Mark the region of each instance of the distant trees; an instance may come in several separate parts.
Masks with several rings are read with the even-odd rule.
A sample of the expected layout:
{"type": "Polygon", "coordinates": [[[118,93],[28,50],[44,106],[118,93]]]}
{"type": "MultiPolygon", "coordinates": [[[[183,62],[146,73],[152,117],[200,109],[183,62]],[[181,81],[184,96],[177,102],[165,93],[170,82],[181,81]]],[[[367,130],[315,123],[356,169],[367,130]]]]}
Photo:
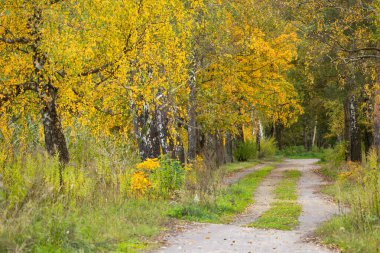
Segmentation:
{"type": "MultiPolygon", "coordinates": [[[[378,26],[379,15],[377,10],[379,1],[305,1],[291,1],[284,3],[289,8],[283,13],[286,18],[295,22],[304,41],[303,45],[306,49],[303,54],[304,62],[300,67],[305,69],[309,76],[308,80],[316,87],[307,93],[315,98],[311,101],[320,100],[320,105],[332,113],[334,108],[329,107],[334,100],[340,102],[345,121],[340,124],[345,127],[343,136],[348,145],[347,159],[354,161],[360,161],[362,157],[361,152],[363,142],[367,151],[374,141],[376,147],[380,148],[377,142],[379,116],[376,109],[374,114],[371,108],[378,108],[378,101],[374,95],[377,91],[375,80],[376,62],[378,62],[378,26]],[[334,90],[335,98],[327,94],[328,89],[330,93],[334,90]],[[367,122],[373,122],[372,127],[368,126],[367,122]],[[371,120],[369,115],[373,115],[371,120]]],[[[335,119],[330,118],[332,125],[335,119]]],[[[316,120],[311,118],[311,123],[316,120]]]]}

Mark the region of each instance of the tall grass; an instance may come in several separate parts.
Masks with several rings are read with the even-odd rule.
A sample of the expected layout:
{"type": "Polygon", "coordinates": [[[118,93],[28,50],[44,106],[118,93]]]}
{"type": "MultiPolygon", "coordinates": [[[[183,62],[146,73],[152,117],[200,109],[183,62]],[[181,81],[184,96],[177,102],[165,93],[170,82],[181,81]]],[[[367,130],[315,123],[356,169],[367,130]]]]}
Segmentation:
{"type": "MultiPolygon", "coordinates": [[[[341,158],[343,151],[339,154],[338,152],[331,156],[332,159],[329,167],[337,166],[333,173],[326,174],[337,180],[334,185],[329,187],[329,193],[344,206],[348,207],[349,211],[342,214],[325,223],[318,229],[318,233],[326,243],[334,244],[341,248],[344,252],[364,252],[368,253],[375,252],[380,252],[380,190],[380,173],[376,150],[371,150],[363,164],[353,163],[344,163],[341,158]],[[339,159],[342,163],[339,165],[339,159]]],[[[329,171],[326,168],[324,172],[329,171]]]]}
{"type": "MultiPolygon", "coordinates": [[[[71,161],[64,169],[62,175],[64,184],[60,186],[60,178],[59,173],[60,165],[56,156],[52,158],[46,155],[38,142],[33,146],[22,147],[21,142],[12,142],[17,137],[12,137],[11,141],[0,141],[0,176],[0,252],[134,252],[146,246],[149,238],[158,234],[167,221],[166,214],[169,207],[168,200],[164,198],[132,198],[125,189],[129,188],[130,176],[134,171],[134,166],[139,160],[135,153],[129,149],[130,143],[124,142],[120,136],[110,136],[103,139],[95,138],[82,129],[76,128],[69,141],[71,161]]],[[[176,182],[171,181],[163,188],[166,193],[174,187],[176,182]]],[[[161,173],[160,178],[173,178],[161,173]]]]}

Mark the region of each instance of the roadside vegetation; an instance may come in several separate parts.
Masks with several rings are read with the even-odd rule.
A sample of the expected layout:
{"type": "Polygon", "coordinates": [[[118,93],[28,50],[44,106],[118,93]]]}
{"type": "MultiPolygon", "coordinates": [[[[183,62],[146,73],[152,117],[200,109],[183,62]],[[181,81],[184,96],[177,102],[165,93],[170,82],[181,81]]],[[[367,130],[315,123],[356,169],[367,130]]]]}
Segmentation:
{"type": "Polygon", "coordinates": [[[290,170],[284,172],[284,178],[280,182],[276,188],[274,192],[276,200],[271,204],[271,208],[267,211],[262,214],[257,220],[248,226],[252,227],[268,229],[291,230],[295,228],[299,223],[298,219],[300,215],[302,210],[301,205],[296,202],[298,197],[297,192],[297,183],[301,175],[301,173],[297,170],[290,170]]]}
{"type": "Polygon", "coordinates": [[[319,148],[315,146],[312,147],[308,150],[307,148],[306,150],[304,146],[287,146],[282,149],[282,150],[277,152],[277,154],[288,158],[295,159],[304,159],[313,158],[320,159],[324,161],[326,156],[329,152],[329,149],[321,148],[319,148]]]}
{"type": "Polygon", "coordinates": [[[252,202],[252,192],[273,167],[267,166],[241,179],[230,187],[221,184],[227,172],[232,173],[257,164],[259,160],[251,162],[237,162],[218,167],[214,161],[213,152],[207,152],[190,164],[183,164],[166,156],[141,161],[135,153],[127,148],[129,143],[115,142],[110,138],[94,139],[82,129],[76,129],[75,143],[70,143],[71,161],[60,176],[60,163],[58,157],[50,157],[39,149],[30,150],[31,155],[21,156],[16,155],[10,156],[6,146],[2,146],[0,169],[1,180],[0,195],[0,252],[133,252],[155,246],[151,242],[173,222],[173,217],[188,220],[215,222],[228,222],[234,214],[244,210],[247,205],[252,202]]]}
{"type": "Polygon", "coordinates": [[[344,163],[344,145],[340,145],[332,155],[329,162],[322,167],[321,173],[332,180],[332,184],[326,187],[323,192],[331,196],[334,200],[338,202],[343,211],[341,215],[335,217],[321,226],[317,231],[317,235],[321,237],[324,243],[336,246],[344,252],[351,253],[356,253],[360,252],[367,253],[375,253],[380,251],[380,190],[380,175],[376,152],[372,149],[362,164],[358,163],[344,163]]]}
{"type": "Polygon", "coordinates": [[[228,174],[232,174],[239,171],[253,167],[259,164],[260,162],[260,160],[256,159],[255,160],[251,160],[243,162],[238,162],[228,163],[222,166],[222,169],[224,169],[227,175],[228,174]]]}
{"type": "MultiPolygon", "coordinates": [[[[253,200],[247,198],[271,168],[267,167],[248,176],[230,187],[223,186],[223,177],[262,161],[290,158],[320,158],[331,163],[321,172],[337,183],[326,189],[337,201],[350,207],[352,212],[337,221],[348,221],[333,227],[334,236],[323,230],[327,240],[349,250],[349,245],[377,234],[379,223],[378,165],[372,151],[367,159],[363,159],[372,147],[380,154],[380,23],[380,0],[359,1],[323,0],[316,1],[294,0],[235,1],[230,0],[0,0],[0,252],[133,252],[150,246],[150,241],[168,226],[168,220],[175,217],[187,220],[226,222],[253,200]],[[333,160],[337,153],[324,150],[335,146],[342,141],[347,144],[342,159],[333,160]],[[349,241],[340,236],[346,231],[359,236],[349,241]],[[234,161],[243,163],[223,166],[234,161]]],[[[352,249],[370,252],[376,247],[364,240],[352,249]]],[[[299,210],[295,203],[289,206],[293,221],[299,210]]],[[[273,212],[282,215],[282,202],[273,206],[273,212]]],[[[282,191],[291,191],[292,185],[286,185],[282,191]]]]}
{"type": "Polygon", "coordinates": [[[222,188],[212,196],[208,196],[208,198],[202,198],[202,200],[196,199],[191,199],[185,204],[171,210],[170,212],[170,216],[177,218],[195,221],[215,223],[226,223],[232,220],[233,216],[244,211],[248,205],[254,202],[252,194],[262,181],[270,172],[273,168],[273,166],[267,166],[253,172],[230,186],[226,186],[222,188]]]}

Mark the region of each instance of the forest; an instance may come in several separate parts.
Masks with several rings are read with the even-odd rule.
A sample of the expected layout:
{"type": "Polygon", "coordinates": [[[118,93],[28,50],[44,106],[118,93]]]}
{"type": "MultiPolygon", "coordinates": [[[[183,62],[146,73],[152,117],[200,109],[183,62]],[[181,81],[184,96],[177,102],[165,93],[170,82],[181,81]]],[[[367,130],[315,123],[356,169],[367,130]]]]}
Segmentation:
{"type": "MultiPolygon", "coordinates": [[[[322,246],[306,252],[380,252],[380,0],[374,0],[46,0],[0,0],[0,252],[157,252],[206,252],[225,252],[195,243],[191,251],[171,238],[181,238],[183,228],[197,222],[209,224],[210,232],[215,224],[253,227],[263,233],[268,230],[312,232],[314,239],[293,250],[294,243],[290,240],[289,252],[305,252],[316,241],[322,246]],[[330,199],[330,203],[320,202],[320,210],[332,215],[308,226],[303,221],[309,219],[306,201],[314,201],[302,181],[315,182],[317,195],[330,199]],[[262,196],[269,196],[270,210],[259,209],[262,196]],[[265,182],[273,188],[261,190],[265,182]],[[332,212],[334,204],[339,210],[332,212]]],[[[238,252],[270,252],[277,247],[274,241],[273,249],[237,248],[238,252]]]]}

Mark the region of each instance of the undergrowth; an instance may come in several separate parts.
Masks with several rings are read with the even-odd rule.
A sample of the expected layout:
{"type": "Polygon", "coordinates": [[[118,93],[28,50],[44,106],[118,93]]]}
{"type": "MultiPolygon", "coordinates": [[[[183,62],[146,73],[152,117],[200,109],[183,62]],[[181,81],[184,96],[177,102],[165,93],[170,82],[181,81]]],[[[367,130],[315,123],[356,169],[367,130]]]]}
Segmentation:
{"type": "Polygon", "coordinates": [[[196,199],[190,199],[183,204],[181,204],[170,210],[169,215],[173,217],[187,220],[196,221],[218,223],[225,223],[232,220],[233,215],[244,211],[247,206],[253,202],[252,194],[259,185],[262,180],[268,175],[273,168],[272,166],[267,166],[252,173],[235,183],[230,187],[225,187],[219,191],[213,199],[201,201],[196,199]]]}
{"type": "Polygon", "coordinates": [[[373,253],[380,252],[380,175],[376,152],[372,150],[363,164],[353,163],[345,163],[341,156],[331,160],[331,162],[321,173],[329,172],[325,175],[330,177],[336,181],[322,191],[330,195],[337,201],[344,212],[321,225],[317,231],[317,233],[321,238],[324,243],[334,245],[339,248],[344,252],[354,253],[358,252],[373,253]],[[333,172],[329,171],[330,167],[333,172]]]}

